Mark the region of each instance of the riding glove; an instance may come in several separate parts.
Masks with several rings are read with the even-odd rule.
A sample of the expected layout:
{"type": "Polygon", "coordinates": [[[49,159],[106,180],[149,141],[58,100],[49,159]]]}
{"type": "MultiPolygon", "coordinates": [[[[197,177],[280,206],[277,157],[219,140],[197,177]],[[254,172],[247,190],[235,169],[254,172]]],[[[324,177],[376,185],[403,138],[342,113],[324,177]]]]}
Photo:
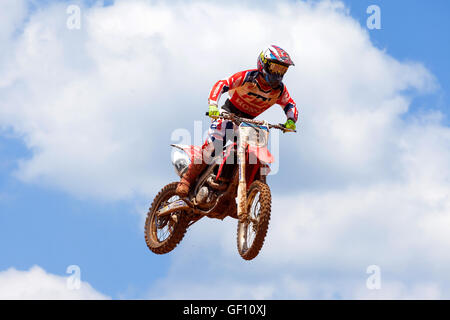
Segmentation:
{"type": "Polygon", "coordinates": [[[288,119],[285,124],[285,128],[287,129],[294,130],[296,129],[296,125],[294,121],[292,119],[288,119]]]}
{"type": "Polygon", "coordinates": [[[215,117],[219,116],[220,112],[219,114],[219,110],[217,106],[218,105],[210,105],[209,108],[209,117],[215,117]]]}

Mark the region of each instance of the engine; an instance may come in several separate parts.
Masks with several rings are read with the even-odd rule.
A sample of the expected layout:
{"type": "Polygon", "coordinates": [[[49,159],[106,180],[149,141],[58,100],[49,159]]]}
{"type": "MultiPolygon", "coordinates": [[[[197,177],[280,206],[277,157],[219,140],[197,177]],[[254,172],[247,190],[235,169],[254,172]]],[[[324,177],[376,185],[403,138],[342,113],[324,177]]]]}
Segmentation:
{"type": "Polygon", "coordinates": [[[214,205],[219,195],[227,189],[228,183],[223,181],[217,182],[216,179],[216,175],[212,174],[206,178],[203,184],[198,190],[195,196],[195,201],[197,205],[208,207],[214,205]]]}

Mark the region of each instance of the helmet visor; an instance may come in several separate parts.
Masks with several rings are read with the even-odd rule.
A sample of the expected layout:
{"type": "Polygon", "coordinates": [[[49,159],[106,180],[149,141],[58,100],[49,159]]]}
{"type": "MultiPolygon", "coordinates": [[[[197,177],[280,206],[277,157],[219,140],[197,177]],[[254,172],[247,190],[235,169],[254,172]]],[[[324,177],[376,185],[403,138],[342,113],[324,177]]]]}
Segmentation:
{"type": "Polygon", "coordinates": [[[273,63],[269,63],[268,68],[269,73],[276,75],[283,76],[286,72],[288,70],[288,66],[287,66],[271,62],[273,63]]]}

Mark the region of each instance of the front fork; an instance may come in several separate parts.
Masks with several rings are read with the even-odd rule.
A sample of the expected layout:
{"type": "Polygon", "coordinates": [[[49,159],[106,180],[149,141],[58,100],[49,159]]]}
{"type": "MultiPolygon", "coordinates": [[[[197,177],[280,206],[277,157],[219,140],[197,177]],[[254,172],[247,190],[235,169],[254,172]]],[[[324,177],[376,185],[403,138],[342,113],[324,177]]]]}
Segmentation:
{"type": "Polygon", "coordinates": [[[246,164],[245,151],[247,143],[245,138],[240,141],[238,147],[237,158],[238,162],[239,172],[239,180],[237,192],[238,203],[237,210],[237,215],[240,221],[244,222],[247,218],[247,194],[246,179],[245,168],[246,164]]]}

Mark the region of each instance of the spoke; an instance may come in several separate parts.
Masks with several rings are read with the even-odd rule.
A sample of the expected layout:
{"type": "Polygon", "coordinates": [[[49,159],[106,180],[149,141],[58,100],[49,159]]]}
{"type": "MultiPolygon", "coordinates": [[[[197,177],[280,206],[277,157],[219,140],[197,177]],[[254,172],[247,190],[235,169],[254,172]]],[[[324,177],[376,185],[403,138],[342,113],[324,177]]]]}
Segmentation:
{"type": "MultiPolygon", "coordinates": [[[[174,221],[168,217],[155,217],[154,225],[156,229],[154,234],[159,242],[162,242],[166,240],[170,235],[173,232],[175,225],[174,221]]],[[[170,203],[179,199],[179,198],[176,194],[168,199],[161,202],[162,203],[158,206],[158,210],[170,203]]]]}

